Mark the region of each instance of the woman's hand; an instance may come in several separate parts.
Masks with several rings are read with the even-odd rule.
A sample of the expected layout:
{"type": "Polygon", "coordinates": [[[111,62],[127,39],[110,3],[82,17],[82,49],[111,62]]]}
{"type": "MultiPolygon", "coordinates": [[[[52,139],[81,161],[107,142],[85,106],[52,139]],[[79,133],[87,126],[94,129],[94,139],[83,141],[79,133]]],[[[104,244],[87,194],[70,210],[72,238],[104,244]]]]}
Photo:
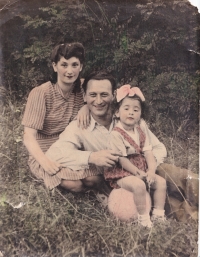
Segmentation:
{"type": "Polygon", "coordinates": [[[60,170],[61,166],[59,163],[52,161],[44,154],[39,145],[36,139],[37,130],[27,127],[25,127],[24,130],[24,143],[27,148],[29,152],[36,160],[46,172],[50,175],[55,175],[60,170]]]}
{"type": "Polygon", "coordinates": [[[85,127],[85,129],[89,126],[90,122],[90,112],[87,105],[84,105],[79,111],[77,115],[77,122],[79,128],[80,126],[83,130],[85,127]]]}
{"type": "Polygon", "coordinates": [[[57,174],[60,170],[63,167],[57,162],[52,161],[47,157],[45,156],[44,160],[41,163],[42,168],[50,175],[52,175],[52,176],[57,174]]]}

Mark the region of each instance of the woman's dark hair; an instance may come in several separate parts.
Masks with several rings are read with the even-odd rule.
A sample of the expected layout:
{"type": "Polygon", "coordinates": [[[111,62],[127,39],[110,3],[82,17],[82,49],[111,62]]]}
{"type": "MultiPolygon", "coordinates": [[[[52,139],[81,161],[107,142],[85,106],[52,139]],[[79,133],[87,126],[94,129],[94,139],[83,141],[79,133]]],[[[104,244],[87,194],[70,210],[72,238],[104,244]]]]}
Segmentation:
{"type": "Polygon", "coordinates": [[[75,43],[70,43],[60,44],[55,47],[52,51],[51,56],[51,61],[56,63],[63,57],[66,59],[70,59],[71,57],[75,57],[79,59],[82,65],[85,59],[85,52],[84,48],[82,44],[77,42],[73,42],[75,43]]]}
{"type": "Polygon", "coordinates": [[[105,71],[99,71],[97,72],[93,72],[86,77],[82,86],[83,89],[86,94],[87,86],[88,82],[91,80],[109,80],[111,84],[112,88],[112,92],[113,94],[116,88],[116,82],[113,76],[107,72],[105,71]]]}
{"type": "MultiPolygon", "coordinates": [[[[83,64],[85,60],[85,52],[84,48],[82,44],[77,42],[73,42],[75,43],[66,43],[57,45],[52,51],[51,56],[51,62],[57,63],[61,58],[62,57],[64,57],[65,59],[69,59],[72,57],[77,57],[75,58],[79,59],[80,63],[83,64]]],[[[81,86],[80,76],[79,75],[77,79],[74,83],[75,85],[73,91],[74,92],[80,92],[81,88],[80,86],[81,86]]]]}
{"type": "MultiPolygon", "coordinates": [[[[129,98],[134,99],[139,101],[141,108],[141,118],[145,119],[146,107],[145,101],[142,101],[140,97],[137,95],[133,95],[135,96],[126,96],[129,98]]],[[[114,112],[118,111],[123,101],[123,99],[127,98],[126,97],[124,98],[119,102],[118,103],[115,96],[114,102],[113,100],[114,112]]]]}

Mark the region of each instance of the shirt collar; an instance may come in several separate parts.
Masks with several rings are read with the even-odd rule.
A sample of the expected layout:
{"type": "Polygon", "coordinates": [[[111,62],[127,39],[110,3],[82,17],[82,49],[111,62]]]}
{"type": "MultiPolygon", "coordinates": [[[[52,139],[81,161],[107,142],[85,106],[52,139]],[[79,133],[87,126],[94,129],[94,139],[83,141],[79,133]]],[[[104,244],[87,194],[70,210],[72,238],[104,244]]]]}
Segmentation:
{"type": "MultiPolygon", "coordinates": [[[[96,126],[103,126],[97,122],[93,117],[94,116],[90,115],[90,125],[88,127],[89,130],[92,131],[94,130],[96,126]]],[[[115,121],[114,116],[110,125],[109,131],[110,133],[113,128],[115,124],[115,121]]]]}

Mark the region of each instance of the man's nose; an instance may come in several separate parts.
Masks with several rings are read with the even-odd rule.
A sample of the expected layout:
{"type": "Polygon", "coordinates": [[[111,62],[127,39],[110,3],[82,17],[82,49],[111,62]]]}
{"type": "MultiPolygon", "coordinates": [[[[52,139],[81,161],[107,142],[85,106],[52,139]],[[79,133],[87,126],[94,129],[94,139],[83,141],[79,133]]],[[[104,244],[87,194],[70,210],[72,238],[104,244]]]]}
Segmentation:
{"type": "Polygon", "coordinates": [[[100,95],[97,95],[96,99],[96,103],[99,104],[103,103],[102,102],[102,99],[100,95]]]}

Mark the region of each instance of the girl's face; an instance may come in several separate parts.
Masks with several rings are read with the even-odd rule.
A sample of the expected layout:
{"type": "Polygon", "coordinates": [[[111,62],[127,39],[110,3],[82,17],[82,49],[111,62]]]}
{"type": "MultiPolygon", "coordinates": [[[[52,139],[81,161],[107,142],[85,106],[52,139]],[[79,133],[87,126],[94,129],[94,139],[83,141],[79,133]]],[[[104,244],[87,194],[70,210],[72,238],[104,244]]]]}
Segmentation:
{"type": "Polygon", "coordinates": [[[131,130],[135,127],[134,126],[138,124],[141,117],[141,107],[140,102],[136,99],[135,99],[127,97],[123,99],[118,111],[116,111],[116,115],[120,120],[123,127],[127,130],[131,130]]]}
{"type": "Polygon", "coordinates": [[[60,87],[61,85],[61,88],[64,84],[64,86],[68,85],[70,86],[75,82],[78,77],[80,72],[82,69],[82,64],[81,64],[79,59],[75,57],[71,57],[70,59],[66,59],[63,57],[61,57],[59,61],[56,63],[53,62],[53,68],[56,73],[57,71],[57,81],[60,87]]]}

